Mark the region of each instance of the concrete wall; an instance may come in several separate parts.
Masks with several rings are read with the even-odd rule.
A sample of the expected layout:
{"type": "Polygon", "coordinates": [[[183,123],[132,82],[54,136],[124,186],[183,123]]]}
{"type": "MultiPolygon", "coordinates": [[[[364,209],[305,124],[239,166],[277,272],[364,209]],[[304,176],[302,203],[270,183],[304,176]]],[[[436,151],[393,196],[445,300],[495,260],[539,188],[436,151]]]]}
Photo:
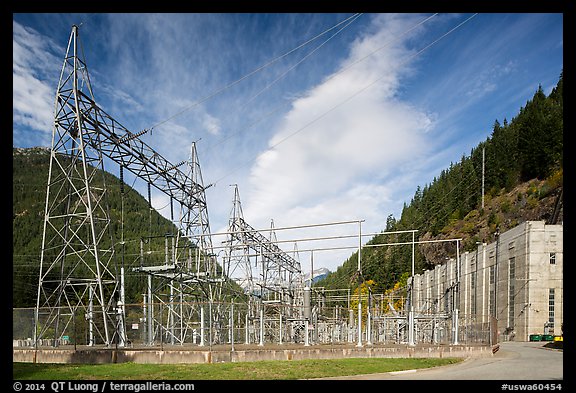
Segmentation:
{"type": "Polygon", "coordinates": [[[498,321],[498,328],[500,340],[514,339],[528,342],[530,334],[561,334],[561,327],[563,320],[563,225],[546,225],[541,221],[527,221],[500,235],[497,241],[490,244],[480,244],[475,252],[466,252],[460,255],[460,265],[453,259],[415,277],[415,309],[419,312],[452,312],[454,305],[458,307],[461,316],[472,316],[479,322],[487,323],[493,315],[498,321]],[[552,318],[555,326],[546,328],[545,325],[552,318]],[[551,263],[551,255],[555,256],[555,263],[551,263]],[[460,286],[454,285],[459,281],[460,286]]]}
{"type": "Polygon", "coordinates": [[[137,363],[162,364],[238,362],[247,361],[279,360],[327,359],[350,358],[379,358],[384,357],[403,358],[488,357],[493,355],[493,350],[491,346],[449,345],[420,345],[415,347],[403,346],[375,347],[350,347],[340,348],[334,347],[326,348],[318,347],[291,349],[269,349],[229,351],[172,350],[168,351],[154,350],[111,350],[102,349],[80,350],[75,351],[62,349],[13,349],[13,362],[48,363],[80,363],[87,364],[132,362],[137,363]]]}
{"type": "Polygon", "coordinates": [[[532,223],[532,229],[529,234],[530,250],[527,267],[529,280],[527,305],[524,312],[528,321],[527,328],[528,334],[541,333],[545,330],[544,326],[553,314],[554,328],[549,328],[549,334],[561,334],[561,327],[563,320],[563,235],[562,226],[556,231],[549,230],[548,226],[544,227],[542,223],[532,223]],[[550,263],[550,253],[555,253],[555,264],[550,263]],[[552,303],[550,296],[550,289],[554,290],[552,303]]]}

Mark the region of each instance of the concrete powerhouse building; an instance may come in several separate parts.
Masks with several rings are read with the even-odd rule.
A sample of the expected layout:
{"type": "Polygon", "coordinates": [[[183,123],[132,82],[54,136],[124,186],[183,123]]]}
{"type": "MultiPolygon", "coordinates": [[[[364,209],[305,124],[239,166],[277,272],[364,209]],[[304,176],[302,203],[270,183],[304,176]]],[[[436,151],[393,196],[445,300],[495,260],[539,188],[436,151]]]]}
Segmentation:
{"type": "Polygon", "coordinates": [[[542,221],[527,221],[497,236],[497,240],[490,244],[479,244],[475,252],[466,252],[460,255],[460,265],[453,259],[415,276],[413,300],[416,313],[420,315],[424,312],[452,314],[457,309],[461,327],[468,320],[477,323],[486,323],[494,317],[497,321],[498,341],[514,340],[527,342],[532,334],[545,334],[558,335],[562,334],[563,313],[563,225],[547,225],[542,221]]]}

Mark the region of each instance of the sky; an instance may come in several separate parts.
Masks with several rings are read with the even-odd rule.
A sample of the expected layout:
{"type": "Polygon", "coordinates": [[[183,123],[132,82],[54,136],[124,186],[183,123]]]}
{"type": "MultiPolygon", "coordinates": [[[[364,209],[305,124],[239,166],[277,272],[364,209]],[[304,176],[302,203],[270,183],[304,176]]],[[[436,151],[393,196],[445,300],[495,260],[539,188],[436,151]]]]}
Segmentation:
{"type": "MultiPolygon", "coordinates": [[[[548,95],[563,71],[563,14],[524,13],[400,13],[177,13],[110,13],[74,14],[14,13],[13,18],[13,147],[51,147],[54,100],[72,25],[77,25],[95,99],[101,108],[132,132],[152,129],[140,139],[173,164],[189,159],[192,142],[196,144],[204,185],[213,185],[206,190],[211,232],[226,232],[234,196],[234,186],[238,187],[244,218],[253,228],[265,230],[273,225],[281,248],[297,255],[302,265],[334,271],[372,234],[385,230],[387,217],[401,218],[403,204],[409,204],[418,186],[429,185],[440,172],[470,153],[473,148],[490,137],[495,121],[511,120],[541,86],[548,95]],[[320,236],[339,239],[319,241],[320,236]],[[343,248],[335,252],[321,248],[343,248]]],[[[170,217],[168,197],[152,192],[152,205],[166,217],[170,217]]],[[[142,180],[125,174],[126,182],[145,196],[148,188],[142,180]]],[[[119,177],[118,165],[108,162],[104,168],[119,177]]],[[[218,244],[225,238],[214,234],[213,243],[218,244]]]]}

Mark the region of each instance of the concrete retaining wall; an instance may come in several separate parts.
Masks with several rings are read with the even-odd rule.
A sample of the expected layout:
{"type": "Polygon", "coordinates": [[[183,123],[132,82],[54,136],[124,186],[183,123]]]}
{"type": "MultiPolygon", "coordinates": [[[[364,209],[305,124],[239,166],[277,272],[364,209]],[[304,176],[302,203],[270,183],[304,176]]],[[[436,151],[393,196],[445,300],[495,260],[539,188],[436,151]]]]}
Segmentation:
{"type": "Polygon", "coordinates": [[[350,358],[376,358],[380,357],[401,358],[485,357],[493,355],[493,349],[489,346],[473,346],[458,345],[454,346],[438,346],[412,347],[406,346],[386,347],[336,348],[263,349],[234,351],[228,350],[211,351],[199,350],[168,350],[98,349],[78,350],[56,349],[13,349],[13,362],[52,363],[81,363],[86,364],[109,363],[121,363],[125,362],[157,364],[198,363],[241,362],[248,361],[277,360],[327,359],[350,358]]]}

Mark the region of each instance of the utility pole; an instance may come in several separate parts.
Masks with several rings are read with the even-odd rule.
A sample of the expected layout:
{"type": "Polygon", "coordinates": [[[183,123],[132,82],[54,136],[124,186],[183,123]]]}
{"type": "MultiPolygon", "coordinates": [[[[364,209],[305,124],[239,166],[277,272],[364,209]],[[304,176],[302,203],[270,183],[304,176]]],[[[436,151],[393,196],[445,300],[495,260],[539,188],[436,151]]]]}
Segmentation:
{"type": "Polygon", "coordinates": [[[494,292],[494,316],[496,319],[496,329],[498,333],[498,286],[499,276],[499,250],[500,234],[500,230],[497,226],[495,234],[496,239],[495,252],[495,257],[494,292]]]}
{"type": "Polygon", "coordinates": [[[458,328],[459,330],[459,313],[460,291],[460,265],[459,238],[456,241],[457,252],[456,261],[456,287],[455,285],[456,293],[454,298],[453,323],[453,329],[454,335],[453,344],[458,345],[459,343],[458,339],[459,333],[458,328]]]}
{"type": "Polygon", "coordinates": [[[482,152],[482,210],[484,207],[484,190],[485,182],[484,184],[485,174],[485,147],[483,147],[482,152]]]}
{"type": "Polygon", "coordinates": [[[362,237],[362,230],[361,226],[363,221],[359,220],[359,234],[358,257],[358,264],[357,269],[359,285],[358,288],[358,340],[357,347],[362,347],[362,312],[361,289],[362,276],[361,269],[361,259],[362,237]]]}
{"type": "Polygon", "coordinates": [[[409,329],[408,336],[409,346],[415,346],[414,337],[414,308],[413,304],[414,298],[413,294],[414,290],[415,262],[415,232],[412,232],[412,247],[411,280],[410,297],[409,302],[410,300],[410,305],[408,317],[408,325],[409,329]]]}

